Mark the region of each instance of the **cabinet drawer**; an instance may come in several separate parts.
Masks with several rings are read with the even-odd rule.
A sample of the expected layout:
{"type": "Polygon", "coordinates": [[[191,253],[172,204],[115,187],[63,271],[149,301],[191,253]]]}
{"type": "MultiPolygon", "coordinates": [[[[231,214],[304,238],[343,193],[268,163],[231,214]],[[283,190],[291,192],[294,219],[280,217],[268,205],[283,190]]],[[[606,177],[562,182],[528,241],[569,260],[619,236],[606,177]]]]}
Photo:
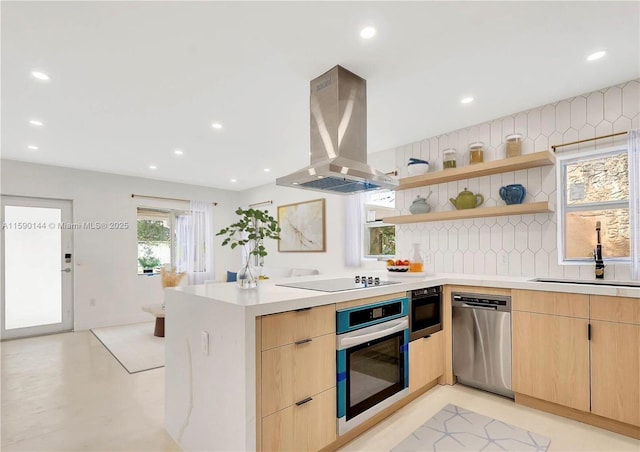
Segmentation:
{"type": "Polygon", "coordinates": [[[326,390],[336,385],[336,370],[335,333],[313,338],[305,342],[291,344],[262,352],[262,416],[266,416],[290,406],[308,397],[326,390]]]}
{"type": "Polygon", "coordinates": [[[591,307],[591,319],[598,320],[625,323],[640,325],[640,299],[633,298],[591,295],[590,299],[591,307]]]}
{"type": "Polygon", "coordinates": [[[519,290],[512,290],[512,310],[517,311],[522,311],[571,317],[584,318],[589,318],[589,295],[554,292],[519,290]]]}
{"type": "Polygon", "coordinates": [[[335,305],[331,304],[302,310],[292,311],[264,316],[262,318],[262,336],[261,338],[262,350],[266,350],[284,345],[290,344],[303,339],[310,338],[335,332],[335,305]]]}
{"type": "Polygon", "coordinates": [[[426,338],[415,340],[409,343],[409,391],[413,392],[421,388],[444,374],[444,336],[442,330],[426,338]]]}
{"type": "Polygon", "coordinates": [[[336,392],[335,387],[316,395],[312,396],[310,400],[300,405],[294,405],[270,415],[262,420],[263,451],[316,451],[334,441],[336,437],[336,392]]]}

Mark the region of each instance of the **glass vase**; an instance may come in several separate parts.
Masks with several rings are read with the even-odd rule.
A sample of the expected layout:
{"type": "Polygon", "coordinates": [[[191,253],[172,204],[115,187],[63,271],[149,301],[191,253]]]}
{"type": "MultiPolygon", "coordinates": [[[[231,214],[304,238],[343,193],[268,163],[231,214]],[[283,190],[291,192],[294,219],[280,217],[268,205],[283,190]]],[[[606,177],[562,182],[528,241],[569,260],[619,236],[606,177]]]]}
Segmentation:
{"type": "MultiPolygon", "coordinates": [[[[237,274],[237,286],[242,289],[251,289],[256,288],[262,271],[262,266],[255,265],[251,262],[247,262],[240,268],[237,274]]],[[[248,261],[253,261],[252,257],[248,261]]]]}
{"type": "Polygon", "coordinates": [[[424,268],[422,255],[421,246],[419,243],[413,243],[413,257],[410,263],[410,267],[409,272],[423,272],[424,268]]]}

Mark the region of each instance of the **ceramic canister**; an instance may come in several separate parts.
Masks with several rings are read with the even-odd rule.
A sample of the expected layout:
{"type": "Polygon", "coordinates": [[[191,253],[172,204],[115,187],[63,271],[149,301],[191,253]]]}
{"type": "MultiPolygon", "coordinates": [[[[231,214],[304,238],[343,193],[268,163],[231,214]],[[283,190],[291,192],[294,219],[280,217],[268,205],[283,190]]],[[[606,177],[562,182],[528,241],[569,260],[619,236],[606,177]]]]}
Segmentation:
{"type": "Polygon", "coordinates": [[[526,196],[526,190],[524,186],[520,184],[509,184],[511,185],[504,186],[499,189],[499,194],[501,198],[505,201],[507,205],[517,204],[521,204],[526,196]]]}

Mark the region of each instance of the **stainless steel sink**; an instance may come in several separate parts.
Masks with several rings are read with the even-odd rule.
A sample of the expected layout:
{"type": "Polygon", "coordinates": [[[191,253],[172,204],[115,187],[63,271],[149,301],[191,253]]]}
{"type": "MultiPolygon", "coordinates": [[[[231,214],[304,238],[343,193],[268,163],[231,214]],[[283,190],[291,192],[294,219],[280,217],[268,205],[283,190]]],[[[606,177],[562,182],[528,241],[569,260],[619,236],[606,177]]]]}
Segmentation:
{"type": "Polygon", "coordinates": [[[574,284],[597,285],[618,286],[623,287],[627,287],[640,288],[640,282],[622,281],[600,280],[578,280],[564,279],[542,278],[535,278],[530,281],[536,282],[557,283],[574,284]]]}

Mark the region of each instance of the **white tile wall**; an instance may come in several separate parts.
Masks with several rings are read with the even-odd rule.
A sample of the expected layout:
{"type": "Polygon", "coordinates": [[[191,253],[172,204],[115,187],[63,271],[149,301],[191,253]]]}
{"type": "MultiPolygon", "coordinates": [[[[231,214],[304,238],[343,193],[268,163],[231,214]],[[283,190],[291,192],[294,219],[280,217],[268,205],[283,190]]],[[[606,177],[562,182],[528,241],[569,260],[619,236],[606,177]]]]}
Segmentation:
{"type": "MultiPolygon", "coordinates": [[[[422,243],[427,271],[498,275],[574,278],[593,278],[593,265],[567,266],[558,264],[556,213],[400,225],[397,229],[398,256],[412,257],[412,243],[422,243]]],[[[640,78],[626,83],[561,101],[396,148],[396,163],[402,177],[406,177],[405,166],[410,157],[418,157],[430,161],[431,171],[442,171],[442,150],[454,146],[458,151],[458,165],[468,165],[467,152],[468,143],[482,140],[485,144],[485,161],[505,158],[504,135],[516,132],[523,134],[523,153],[531,153],[548,149],[552,145],[628,130],[640,125],[640,78]]],[[[408,208],[417,195],[425,196],[432,191],[429,201],[434,211],[454,210],[448,198],[454,198],[465,188],[485,196],[485,206],[505,205],[498,195],[499,188],[507,184],[522,183],[527,189],[526,202],[549,200],[551,205],[555,207],[556,195],[555,167],[543,167],[396,192],[396,215],[409,215],[408,208]]],[[[606,279],[630,279],[630,265],[619,264],[606,267],[606,279]]],[[[605,148],[614,145],[614,139],[607,139],[561,149],[557,152],[605,148]]],[[[615,142],[624,142],[624,137],[615,142]]]]}

